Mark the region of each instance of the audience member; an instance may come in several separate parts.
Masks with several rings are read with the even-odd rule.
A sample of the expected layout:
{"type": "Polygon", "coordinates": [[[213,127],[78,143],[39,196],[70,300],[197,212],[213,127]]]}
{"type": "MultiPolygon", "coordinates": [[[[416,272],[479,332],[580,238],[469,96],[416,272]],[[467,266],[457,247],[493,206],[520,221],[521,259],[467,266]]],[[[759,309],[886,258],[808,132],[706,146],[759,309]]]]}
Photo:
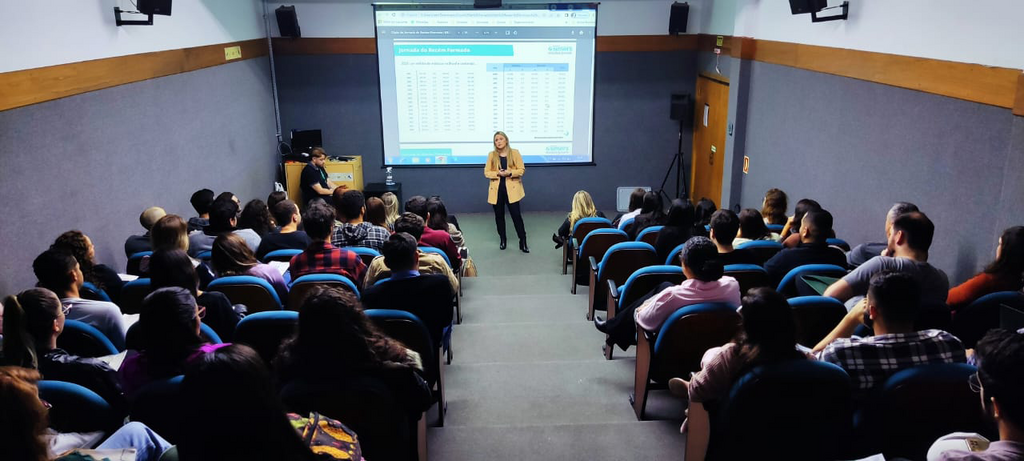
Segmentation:
{"type": "Polygon", "coordinates": [[[347,189],[345,185],[340,186],[336,185],[328,179],[328,175],[325,168],[327,156],[324,150],[320,147],[314,147],[310,153],[310,160],[305,168],[303,168],[300,178],[300,188],[302,195],[302,199],[307,208],[311,201],[317,198],[325,199],[331,196],[334,190],[339,188],[343,190],[347,189]]]}
{"type": "MultiPolygon", "coordinates": [[[[166,215],[155,224],[151,231],[151,240],[154,252],[175,250],[188,251],[190,238],[187,232],[187,226],[184,220],[176,215],[166,215]]],[[[204,288],[215,278],[212,270],[204,263],[198,259],[189,257],[189,259],[199,279],[199,288],[204,288]]],[[[152,256],[144,256],[140,262],[140,272],[144,275],[149,275],[152,256]]]]}
{"type": "Polygon", "coordinates": [[[917,313],[921,306],[921,287],[911,273],[883,271],[874,274],[869,281],[866,302],[859,304],[849,312],[835,329],[814,348],[819,359],[839,365],[847,371],[855,386],[855,395],[862,397],[869,391],[883,384],[892,374],[909,367],[931,363],[966,362],[965,350],[959,339],[942,330],[915,331],[913,327],[917,313]],[[856,328],[863,324],[873,329],[874,336],[863,338],[852,336],[856,328]]]}
{"type": "Polygon", "coordinates": [[[464,237],[461,231],[456,224],[450,221],[450,217],[444,204],[440,197],[436,196],[427,199],[427,210],[429,218],[425,225],[430,229],[447,232],[457,247],[462,248],[466,247],[464,237]]]}
{"type": "Polygon", "coordinates": [[[274,220],[281,228],[278,232],[268,234],[262,238],[259,246],[255,254],[256,258],[261,260],[270,252],[282,249],[293,249],[304,250],[310,245],[311,240],[305,231],[298,230],[301,220],[301,215],[295,203],[286,199],[276,204],[272,209],[274,220]]]}
{"type": "Polygon", "coordinates": [[[386,217],[387,227],[393,232],[394,230],[393,226],[395,221],[399,218],[399,202],[397,196],[391,192],[386,192],[381,195],[381,199],[385,206],[386,210],[386,217]]]}
{"type": "Polygon", "coordinates": [[[373,249],[380,252],[390,233],[386,228],[374,225],[364,220],[366,210],[363,192],[356,190],[347,190],[335,189],[332,199],[334,207],[338,214],[331,238],[331,243],[337,247],[361,246],[373,249]]]}
{"type": "Polygon", "coordinates": [[[447,278],[440,274],[420,274],[416,239],[404,232],[392,234],[384,246],[383,257],[391,272],[390,280],[382,284],[369,286],[362,294],[361,300],[365,309],[396,309],[409,311],[424,322],[436,346],[440,347],[444,328],[452,324],[453,312],[453,293],[447,278]]]}
{"type": "Polygon", "coordinates": [[[247,202],[238,220],[238,229],[251,229],[261,238],[275,231],[277,226],[266,203],[259,199],[255,199],[247,202]]]}
{"type": "Polygon", "coordinates": [[[354,282],[357,287],[361,287],[366,267],[359,256],[353,252],[333,246],[330,241],[331,231],[334,225],[335,215],[334,209],[325,203],[317,202],[309,204],[302,218],[306,231],[312,242],[302,253],[295,256],[290,261],[289,270],[292,282],[305,274],[320,273],[332,273],[346,276],[354,282]]]}
{"type": "Polygon", "coordinates": [[[992,293],[1002,291],[1020,291],[1024,285],[1024,226],[1014,226],[1005,230],[999,239],[996,251],[996,259],[991,263],[979,274],[960,285],[949,290],[946,302],[954,313],[983,296],[992,293]]]}
{"type": "Polygon", "coordinates": [[[818,202],[814,200],[805,198],[797,202],[794,209],[794,216],[789,219],[780,234],[784,247],[789,248],[793,248],[799,245],[800,241],[800,226],[803,221],[803,217],[807,212],[821,210],[822,208],[818,202]]]}
{"type": "Polygon", "coordinates": [[[671,252],[679,245],[684,243],[694,235],[694,207],[688,199],[677,199],[671,203],[666,222],[664,226],[659,233],[654,246],[657,253],[657,260],[660,264],[667,260],[671,252]]]}
{"type": "Polygon", "coordinates": [[[123,414],[127,414],[127,406],[115,371],[101,360],[75,356],[57,347],[57,339],[63,331],[65,323],[64,308],[56,294],[46,288],[33,288],[4,299],[5,325],[3,340],[4,364],[39,370],[46,379],[75,383],[95,392],[123,414]]]}
{"type": "Polygon", "coordinates": [[[891,256],[881,256],[873,258],[830,286],[825,291],[824,296],[830,296],[845,302],[849,311],[862,300],[868,290],[870,278],[875,274],[886,271],[902,272],[911,275],[915,280],[920,290],[919,296],[924,306],[944,305],[949,287],[947,275],[942,271],[928,264],[928,252],[934,233],[934,226],[925,214],[917,211],[901,215],[894,220],[889,237],[887,251],[891,256]]]}
{"type": "Polygon", "coordinates": [[[770,231],[764,221],[761,214],[758,210],[752,208],[742,209],[738,216],[739,224],[739,229],[736,237],[733,242],[734,245],[755,241],[764,240],[779,241],[781,238],[779,234],[770,231]]]}
{"type": "Polygon", "coordinates": [[[122,316],[120,309],[116,304],[110,302],[82,299],[79,291],[84,281],[83,275],[79,265],[75,258],[66,252],[50,249],[39,255],[33,262],[33,270],[38,280],[37,286],[45,288],[55,293],[61,299],[67,318],[83,322],[95,327],[109,339],[120,350],[124,349],[124,340],[127,327],[136,320],[136,316],[122,316]]]}
{"type": "Polygon", "coordinates": [[[196,300],[197,305],[206,310],[202,322],[206,324],[218,334],[223,341],[231,340],[236,325],[240,319],[241,313],[236,312],[231,302],[223,293],[211,291],[203,291],[194,266],[194,259],[189,257],[183,250],[177,249],[170,250],[157,250],[151,257],[151,288],[154,290],[167,287],[178,287],[186,289],[196,300]]]}
{"type": "MultiPolygon", "coordinates": [[[[458,270],[461,264],[461,255],[452,238],[446,231],[437,230],[424,226],[425,227],[419,240],[420,245],[430,246],[440,249],[445,253],[452,265],[453,269],[458,270]]],[[[430,216],[427,207],[427,201],[425,197],[421,196],[415,196],[406,201],[405,208],[407,212],[411,212],[423,219],[424,223],[429,222],[430,216]]]]}
{"type": "Polygon", "coordinates": [[[739,264],[761,264],[756,254],[747,249],[734,249],[733,242],[739,229],[739,219],[735,213],[727,209],[722,209],[714,212],[711,218],[709,236],[716,246],[719,253],[719,261],[722,265],[739,264]]]}
{"type": "Polygon", "coordinates": [[[229,460],[285,460],[344,459],[361,460],[362,453],[355,433],[339,422],[315,413],[305,417],[295,414],[286,414],[272,383],[270,372],[257,353],[248,346],[238,344],[223,347],[201,357],[186,371],[182,386],[184,413],[191,425],[176,444],[182,461],[229,460]],[[244,424],[225,424],[226,421],[238,421],[244,424]]]}
{"type": "Polygon", "coordinates": [[[885,228],[886,242],[872,242],[859,245],[853,248],[847,255],[847,260],[848,266],[854,268],[858,267],[874,257],[880,255],[893,256],[887,253],[888,244],[888,240],[890,236],[892,224],[898,216],[908,213],[920,211],[916,205],[906,202],[896,202],[889,210],[886,215],[885,224],[885,228]]]}
{"type": "Polygon", "coordinates": [[[188,227],[187,231],[188,233],[200,231],[205,227],[209,225],[209,211],[214,199],[215,195],[212,190],[204,188],[193,193],[190,199],[190,203],[198,215],[190,218],[187,223],[188,227]]]}
{"type": "Polygon", "coordinates": [[[697,236],[687,241],[681,256],[682,267],[686,278],[680,285],[674,285],[664,282],[604,323],[595,316],[595,324],[597,329],[609,335],[605,347],[610,347],[614,344],[625,350],[634,343],[638,326],[647,331],[657,332],[668,317],[681,307],[692,304],[710,302],[724,302],[739,307],[740,303],[740,291],[738,282],[732,277],[724,276],[719,254],[714,243],[707,238],[697,236]]]}
{"type": "Polygon", "coordinates": [[[661,196],[657,193],[653,192],[648,192],[644,194],[643,204],[639,213],[634,219],[633,223],[624,229],[627,233],[630,241],[635,240],[637,235],[642,231],[648,227],[662,225],[666,222],[666,217],[661,196]]]}
{"type": "Polygon", "coordinates": [[[784,191],[776,188],[772,188],[767,191],[763,199],[762,208],[760,212],[763,217],[765,224],[782,225],[784,226],[788,220],[786,213],[788,206],[788,198],[784,191]]]}
{"type": "Polygon", "coordinates": [[[709,236],[709,230],[710,222],[713,215],[717,210],[714,202],[706,198],[701,198],[695,206],[695,226],[702,236],[709,236]]]}
{"type": "Polygon", "coordinates": [[[584,190],[579,190],[574,195],[572,200],[571,209],[563,223],[552,237],[556,249],[560,248],[569,241],[573,229],[577,221],[584,218],[595,217],[606,217],[603,213],[596,208],[589,193],[584,190]]]}
{"type": "Polygon", "coordinates": [[[220,200],[230,200],[240,207],[241,207],[240,201],[236,195],[229,191],[225,191],[216,196],[215,201],[220,200]]]}
{"type": "Polygon", "coordinates": [[[161,207],[150,207],[143,211],[139,218],[141,226],[146,230],[146,234],[137,235],[133,235],[128,238],[125,243],[125,252],[127,258],[134,254],[145,251],[151,251],[150,239],[149,234],[151,227],[162,217],[167,214],[161,207]]]}
{"type": "Polygon", "coordinates": [[[265,280],[274,289],[282,303],[287,300],[288,287],[280,271],[269,265],[260,263],[255,257],[242,238],[235,234],[225,233],[217,237],[211,250],[211,264],[219,277],[242,275],[253,276],[265,280]]]}
{"type": "Polygon", "coordinates": [[[373,225],[385,228],[390,234],[392,231],[392,227],[388,221],[388,211],[382,199],[378,197],[367,197],[365,206],[366,210],[364,217],[365,220],[373,225]]]}
{"type": "MultiPolygon", "coordinates": [[[[273,210],[276,204],[289,199],[286,191],[276,191],[269,194],[266,203],[268,208],[273,215],[273,210]]],[[[277,222],[277,224],[279,227],[282,223],[277,222]]]]}
{"type": "Polygon", "coordinates": [[[627,207],[627,212],[619,215],[613,220],[613,224],[620,230],[624,228],[627,221],[634,218],[638,215],[643,204],[644,195],[647,193],[647,189],[643,188],[635,188],[630,194],[627,207]]]}
{"type": "Polygon", "coordinates": [[[105,291],[113,302],[117,303],[120,298],[121,289],[124,284],[115,270],[105,265],[95,263],[95,248],[90,238],[80,231],[72,230],[62,233],[51,246],[51,249],[66,251],[76,258],[79,264],[86,282],[88,282],[105,291]]]}
{"type": "Polygon", "coordinates": [[[236,201],[229,198],[220,197],[212,204],[210,215],[210,224],[202,232],[189,235],[189,255],[195,257],[201,252],[210,250],[214,241],[219,234],[229,232],[235,233],[244,239],[247,245],[254,252],[258,249],[261,239],[259,235],[253,229],[235,229],[238,221],[239,206],[236,201]]]}
{"type": "Polygon", "coordinates": [[[810,264],[830,264],[845,268],[846,256],[838,249],[828,246],[826,241],[832,227],[833,219],[832,214],[825,210],[809,211],[804,214],[800,228],[801,244],[797,247],[784,249],[764,263],[764,267],[768,274],[772,286],[777,286],[789,271],[800,266],[810,264]]]}
{"type": "MultiPolygon", "coordinates": [[[[427,253],[417,248],[418,272],[422,274],[441,274],[447,278],[453,293],[458,292],[459,288],[459,282],[453,271],[441,255],[434,253],[427,253]]],[[[395,223],[395,233],[406,233],[418,241],[424,229],[424,220],[411,212],[405,212],[395,223]]],[[[365,286],[369,287],[374,285],[377,280],[390,276],[391,272],[383,256],[378,256],[372,260],[366,272],[365,286]]]]}

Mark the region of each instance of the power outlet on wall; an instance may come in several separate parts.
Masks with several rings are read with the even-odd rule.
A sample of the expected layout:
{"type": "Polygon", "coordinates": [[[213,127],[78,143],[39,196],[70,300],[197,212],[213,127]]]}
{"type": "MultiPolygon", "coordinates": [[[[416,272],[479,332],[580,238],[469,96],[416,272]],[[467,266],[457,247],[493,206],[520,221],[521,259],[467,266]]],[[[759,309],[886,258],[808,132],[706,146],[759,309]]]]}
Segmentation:
{"type": "Polygon", "coordinates": [[[242,57],[241,50],[240,46],[233,46],[224,48],[225,60],[228,61],[235,59],[239,59],[242,57]]]}

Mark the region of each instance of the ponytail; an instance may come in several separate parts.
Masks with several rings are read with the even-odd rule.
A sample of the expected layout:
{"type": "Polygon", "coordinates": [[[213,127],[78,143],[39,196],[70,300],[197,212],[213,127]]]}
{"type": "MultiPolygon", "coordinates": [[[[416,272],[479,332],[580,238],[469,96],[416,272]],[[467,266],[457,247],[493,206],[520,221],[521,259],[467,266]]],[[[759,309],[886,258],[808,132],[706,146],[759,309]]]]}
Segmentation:
{"type": "Polygon", "coordinates": [[[4,325],[3,348],[5,364],[27,368],[36,369],[38,364],[35,348],[35,338],[28,332],[27,325],[28,319],[16,295],[10,295],[3,300],[4,312],[4,325]]]}

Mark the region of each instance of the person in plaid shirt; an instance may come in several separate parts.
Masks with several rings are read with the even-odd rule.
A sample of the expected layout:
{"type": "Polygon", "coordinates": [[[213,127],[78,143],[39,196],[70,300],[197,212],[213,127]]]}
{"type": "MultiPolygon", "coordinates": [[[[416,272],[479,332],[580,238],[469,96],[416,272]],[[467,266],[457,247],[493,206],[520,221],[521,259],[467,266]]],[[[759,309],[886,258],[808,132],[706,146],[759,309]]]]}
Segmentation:
{"type": "Polygon", "coordinates": [[[339,274],[347,277],[353,281],[357,287],[361,287],[366,269],[366,265],[356,253],[344,249],[338,248],[331,244],[330,238],[335,218],[335,213],[333,208],[320,201],[312,201],[308,207],[302,218],[306,232],[312,241],[308,248],[291,259],[289,269],[292,281],[304,275],[318,273],[330,273],[339,274]]]}
{"type": "Polygon", "coordinates": [[[336,189],[332,196],[332,201],[338,214],[334,229],[331,238],[331,243],[337,247],[362,246],[381,252],[385,241],[392,235],[389,230],[383,227],[374,225],[364,220],[365,210],[365,199],[361,191],[336,189]]]}
{"type": "Polygon", "coordinates": [[[862,396],[872,389],[880,386],[894,373],[914,366],[935,363],[966,362],[965,350],[959,339],[942,330],[929,330],[915,331],[913,326],[921,298],[918,284],[910,274],[896,272],[884,272],[874,275],[870,280],[867,298],[852,309],[834,330],[815,349],[818,359],[836,364],[848,372],[856,389],[855,394],[862,396]],[[863,338],[851,337],[854,330],[862,323],[874,329],[874,336],[863,338]]]}

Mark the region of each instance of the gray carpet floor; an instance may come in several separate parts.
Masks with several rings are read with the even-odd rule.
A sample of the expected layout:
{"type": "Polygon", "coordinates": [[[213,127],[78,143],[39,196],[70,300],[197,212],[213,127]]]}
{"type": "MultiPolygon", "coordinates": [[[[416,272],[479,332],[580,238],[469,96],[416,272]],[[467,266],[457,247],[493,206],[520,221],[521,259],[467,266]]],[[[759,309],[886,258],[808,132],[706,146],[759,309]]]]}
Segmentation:
{"type": "MultiPolygon", "coordinates": [[[[685,441],[678,431],[684,405],[665,391],[652,391],[648,405],[648,421],[637,421],[627,396],[632,390],[635,364],[634,351],[616,350],[615,360],[605,361],[600,349],[604,338],[585,318],[589,289],[580,286],[576,295],[570,294],[570,275],[561,275],[561,250],[554,250],[550,237],[564,218],[564,213],[527,213],[525,219],[532,253],[521,254],[512,224],[508,218],[509,248],[500,252],[492,214],[463,214],[457,215],[473,259],[479,270],[479,277],[464,279],[463,324],[456,326],[453,333],[454,361],[444,370],[448,392],[448,410],[444,427],[428,428],[429,457],[433,460],[470,460],[575,459],[602,460],[682,458],[685,441]]],[[[430,414],[430,423],[436,426],[436,407],[430,414]]]]}

